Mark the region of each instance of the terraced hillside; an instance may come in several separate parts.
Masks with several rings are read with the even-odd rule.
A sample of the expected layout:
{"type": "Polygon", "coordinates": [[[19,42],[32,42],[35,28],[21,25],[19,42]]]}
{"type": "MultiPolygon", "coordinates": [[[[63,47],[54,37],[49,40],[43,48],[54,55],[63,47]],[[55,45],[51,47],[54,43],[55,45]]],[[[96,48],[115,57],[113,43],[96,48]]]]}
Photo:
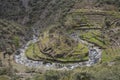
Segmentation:
{"type": "Polygon", "coordinates": [[[105,60],[106,62],[108,58],[108,61],[112,60],[117,56],[119,56],[119,52],[120,48],[119,50],[120,44],[119,46],[120,40],[119,42],[120,38],[119,34],[120,26],[119,24],[120,20],[120,13],[115,11],[106,11],[98,9],[99,10],[93,9],[92,10],[86,9],[75,9],[70,12],[70,13],[67,17],[65,24],[69,28],[68,32],[71,33],[75,31],[79,36],[80,38],[100,47],[103,49],[103,56],[102,60],[104,61],[105,60]],[[112,52],[114,56],[115,55],[113,59],[112,52]]]}
{"type": "Polygon", "coordinates": [[[73,38],[69,37],[70,35],[79,36],[79,38],[90,43],[94,44],[94,46],[98,46],[99,47],[103,50],[102,61],[111,61],[115,59],[117,55],[118,57],[119,55],[119,38],[120,38],[118,34],[119,34],[119,28],[120,14],[119,12],[110,11],[94,10],[96,9],[91,10],[85,9],[74,9],[64,18],[64,22],[63,25],[59,25],[58,28],[50,26],[53,28],[49,30],[49,29],[44,31],[44,34],[41,34],[40,38],[38,42],[38,43],[30,45],[30,46],[26,52],[28,58],[37,60],[35,59],[40,60],[39,58],[47,58],[49,59],[49,57],[53,59],[54,60],[65,60],[65,61],[80,59],[81,56],[84,59],[86,59],[86,52],[87,54],[89,50],[87,49],[88,48],[89,45],[81,44],[68,41],[72,39],[73,38]],[[78,49],[77,52],[78,53],[77,57],[75,57],[73,56],[75,54],[76,55],[74,51],[74,47],[78,49]],[[71,54],[73,54],[72,56],[73,58],[74,59],[69,58],[71,54]],[[67,41],[68,42],[72,45],[71,47],[68,43],[66,46],[67,41]],[[80,55],[79,54],[84,54],[85,56],[83,57],[80,55]],[[87,47],[86,50],[85,48],[84,50],[84,45],[87,47]],[[75,44],[80,45],[76,47],[75,44]],[[110,55],[113,53],[115,56],[110,55]],[[61,57],[57,57],[58,54],[61,57]],[[116,31],[112,31],[115,29],[116,29],[116,31]],[[35,51],[37,53],[32,53],[35,51]],[[113,35],[117,35],[118,36],[113,36],[113,35]],[[112,37],[116,37],[117,38],[112,38],[112,37]],[[67,55],[68,57],[63,57],[66,56],[67,55]],[[38,59],[36,58],[34,57],[38,57],[38,59]],[[70,55],[69,55],[66,54],[68,54],[70,53],[70,55]],[[62,29],[62,33],[61,31],[62,29]],[[38,49],[37,47],[38,45],[38,49]],[[83,47],[81,47],[82,45],[83,47]],[[47,52],[44,52],[45,51],[47,52]],[[47,57],[46,56],[47,54],[47,57]]]}
{"type": "Polygon", "coordinates": [[[31,59],[36,60],[44,59],[61,61],[69,61],[67,62],[72,61],[70,62],[81,61],[87,59],[88,54],[88,50],[87,45],[81,43],[73,39],[61,29],[57,26],[56,25],[52,27],[53,28],[48,29],[45,31],[44,32],[39,38],[39,41],[34,44],[31,44],[27,50],[26,51],[26,56],[31,59]]]}
{"type": "Polygon", "coordinates": [[[0,0],[0,80],[31,80],[120,80],[119,70],[120,50],[120,0],[0,0]],[[7,58],[6,54],[12,55],[7,58]]]}

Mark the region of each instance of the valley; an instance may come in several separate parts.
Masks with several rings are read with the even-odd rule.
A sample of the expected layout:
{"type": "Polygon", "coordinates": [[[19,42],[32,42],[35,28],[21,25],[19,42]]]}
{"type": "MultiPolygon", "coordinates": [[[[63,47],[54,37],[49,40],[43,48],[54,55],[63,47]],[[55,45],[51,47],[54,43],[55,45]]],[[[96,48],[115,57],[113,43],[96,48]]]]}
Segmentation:
{"type": "Polygon", "coordinates": [[[119,72],[120,48],[120,5],[119,7],[120,1],[118,0],[0,0],[0,80],[119,80],[120,78],[119,72]]]}

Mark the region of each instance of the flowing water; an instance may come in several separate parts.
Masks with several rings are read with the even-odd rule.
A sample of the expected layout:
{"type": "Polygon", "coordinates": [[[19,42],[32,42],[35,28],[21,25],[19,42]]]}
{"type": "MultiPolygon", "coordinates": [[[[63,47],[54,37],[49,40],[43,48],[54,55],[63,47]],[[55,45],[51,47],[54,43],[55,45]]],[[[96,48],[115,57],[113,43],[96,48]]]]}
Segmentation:
{"type": "MultiPolygon", "coordinates": [[[[54,63],[56,62],[50,63],[46,63],[45,65],[43,61],[36,61],[30,60],[26,57],[25,52],[27,48],[28,48],[31,43],[34,43],[38,41],[38,39],[34,36],[33,35],[33,40],[28,41],[26,45],[20,49],[19,48],[20,54],[19,55],[15,55],[14,58],[16,63],[24,65],[29,67],[38,68],[54,69],[61,69],[59,70],[68,69],[73,69],[77,67],[90,66],[94,65],[96,63],[101,60],[101,56],[102,50],[98,48],[100,47],[95,46],[91,48],[90,46],[89,51],[89,60],[84,62],[72,63],[65,64],[59,63],[54,63]]],[[[94,45],[93,44],[89,43],[88,42],[81,39],[77,36],[71,36],[71,38],[75,39],[73,40],[78,40],[80,42],[84,44],[90,45],[94,45]]]]}

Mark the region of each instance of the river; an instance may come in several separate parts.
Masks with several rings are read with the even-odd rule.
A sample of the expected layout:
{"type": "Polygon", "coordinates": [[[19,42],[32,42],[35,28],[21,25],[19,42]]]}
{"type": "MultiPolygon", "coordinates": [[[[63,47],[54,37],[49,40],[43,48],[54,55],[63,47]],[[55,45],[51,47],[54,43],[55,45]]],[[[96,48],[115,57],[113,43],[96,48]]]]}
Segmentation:
{"type": "Polygon", "coordinates": [[[66,69],[68,70],[73,69],[77,67],[92,66],[101,60],[101,55],[102,51],[99,47],[95,46],[93,46],[95,44],[88,43],[88,42],[81,39],[76,35],[72,36],[74,35],[71,35],[69,36],[75,40],[79,40],[78,41],[84,44],[87,44],[89,48],[89,60],[84,62],[72,63],[65,64],[59,63],[54,63],[56,62],[50,63],[46,63],[45,65],[43,61],[36,61],[30,60],[25,56],[25,52],[27,48],[28,48],[31,43],[36,43],[38,41],[37,37],[33,36],[33,40],[28,41],[27,44],[26,44],[21,48],[19,50],[20,54],[16,54],[14,57],[14,59],[16,63],[24,65],[28,67],[37,68],[44,68],[49,70],[50,69],[57,69],[61,70],[66,69]],[[91,46],[92,45],[92,48],[91,46]]]}

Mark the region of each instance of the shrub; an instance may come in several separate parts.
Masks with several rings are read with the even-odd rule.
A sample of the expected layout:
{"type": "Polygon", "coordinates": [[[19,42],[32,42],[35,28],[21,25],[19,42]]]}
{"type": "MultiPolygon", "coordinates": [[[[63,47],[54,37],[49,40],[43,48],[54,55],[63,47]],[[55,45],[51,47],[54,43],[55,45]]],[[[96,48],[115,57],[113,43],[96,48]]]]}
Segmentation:
{"type": "Polygon", "coordinates": [[[85,72],[82,73],[78,72],[73,75],[73,80],[94,80],[92,79],[93,77],[91,75],[85,72]]]}
{"type": "Polygon", "coordinates": [[[44,74],[45,80],[60,80],[60,76],[58,72],[54,71],[48,71],[44,74]]]}

